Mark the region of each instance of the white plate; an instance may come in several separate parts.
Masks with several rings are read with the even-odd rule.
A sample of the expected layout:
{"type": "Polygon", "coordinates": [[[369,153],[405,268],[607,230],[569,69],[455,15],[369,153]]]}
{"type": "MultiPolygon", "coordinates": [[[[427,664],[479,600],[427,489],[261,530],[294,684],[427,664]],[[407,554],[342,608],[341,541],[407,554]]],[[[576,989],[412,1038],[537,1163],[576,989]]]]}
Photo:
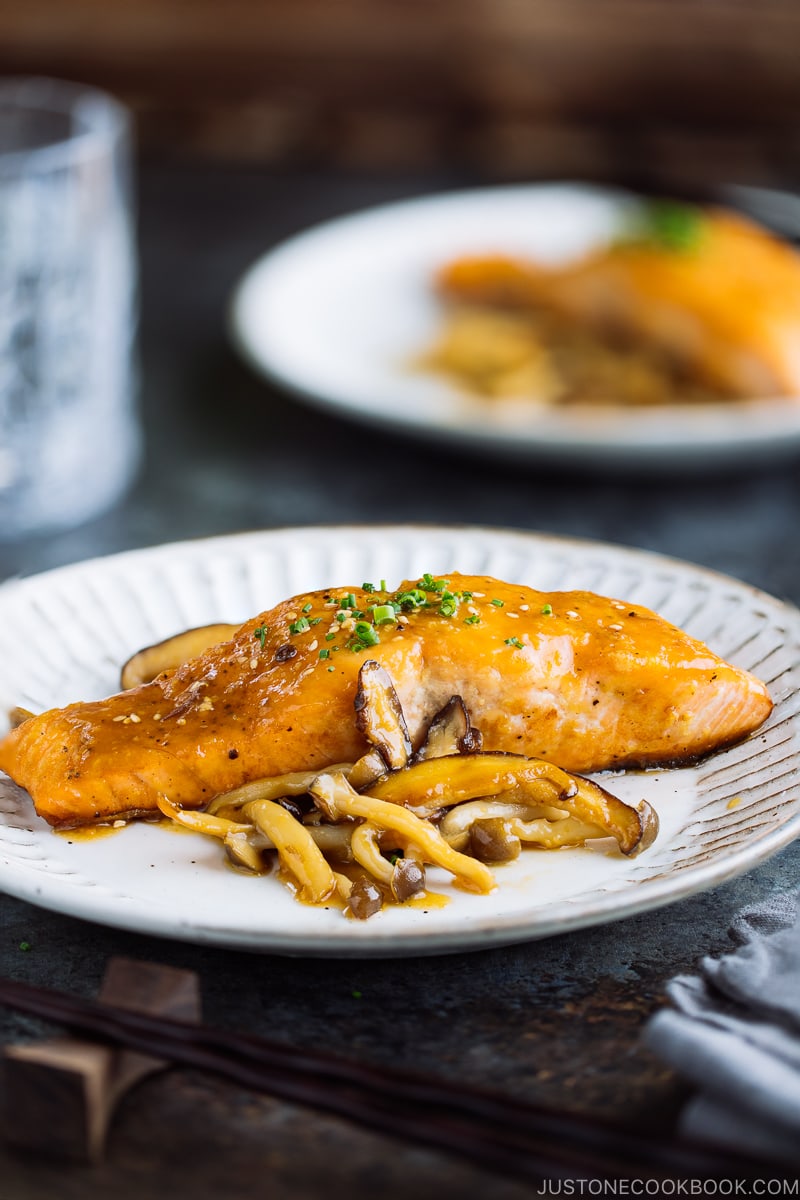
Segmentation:
{"type": "Polygon", "coordinates": [[[560,262],[612,236],[636,201],[624,193],[581,186],[553,184],[494,188],[439,195],[388,205],[321,225],[291,239],[258,261],[245,276],[234,295],[231,317],[233,335],[241,351],[257,370],[306,400],[350,419],[520,460],[580,461],[633,467],[704,468],[710,463],[750,462],[795,455],[800,448],[800,403],[784,399],[654,409],[538,410],[513,404],[485,404],[433,375],[410,369],[409,364],[435,340],[442,316],[430,286],[436,268],[462,253],[500,252],[560,262]]]}
{"type": "Polygon", "coordinates": [[[691,769],[616,775],[606,784],[625,798],[648,797],[661,816],[662,830],[654,846],[633,861],[601,848],[524,852],[515,863],[497,869],[498,888],[489,896],[473,896],[440,886],[452,899],[439,909],[394,908],[363,922],[349,921],[338,912],[299,905],[275,879],[240,876],[224,866],[217,842],[142,824],[91,842],[54,834],[34,814],[28,796],[0,775],[0,887],[35,904],[102,923],[180,939],[290,954],[393,956],[470,949],[535,938],[617,918],[665,904],[745,871],[791,840],[800,831],[797,715],[800,704],[800,613],[749,587],[699,568],[628,549],[528,534],[481,529],[348,527],[281,530],[165,546],[82,563],[0,587],[0,704],[37,710],[116,691],[120,665],[132,651],[189,626],[221,620],[237,622],[302,589],[359,584],[363,579],[417,577],[426,571],[484,573],[545,589],[585,588],[651,606],[726,657],[758,673],[769,685],[777,705],[769,722],[754,738],[691,769]]]}

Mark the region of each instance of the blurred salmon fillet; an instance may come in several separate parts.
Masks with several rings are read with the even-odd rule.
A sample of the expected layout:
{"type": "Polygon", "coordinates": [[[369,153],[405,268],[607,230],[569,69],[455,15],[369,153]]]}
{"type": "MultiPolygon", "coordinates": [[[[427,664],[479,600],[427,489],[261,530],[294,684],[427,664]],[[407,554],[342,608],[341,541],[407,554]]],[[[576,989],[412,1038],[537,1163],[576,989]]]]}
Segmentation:
{"type": "Polygon", "coordinates": [[[800,396],[800,254],[750,220],[724,210],[675,207],[676,214],[685,213],[690,236],[673,241],[645,236],[613,243],[558,268],[497,255],[465,257],[446,265],[437,276],[438,291],[449,300],[492,306],[549,310],[598,332],[641,341],[667,353],[709,387],[740,397],[800,396]]]}
{"type": "Polygon", "coordinates": [[[394,593],[339,589],[302,594],[245,623],[232,638],[149,683],[98,702],[73,704],[30,718],[0,742],[0,767],[32,795],[38,813],[55,826],[66,827],[122,816],[156,813],[159,793],[186,807],[202,807],[218,794],[257,778],[357,759],[368,747],[354,720],[354,701],[361,665],[374,658],[388,670],[400,698],[414,746],[418,746],[432,717],[455,693],[462,696],[487,750],[509,751],[548,759],[567,770],[584,771],[628,765],[678,764],[744,738],[765,720],[773,706],[764,685],[647,609],[583,592],[545,593],[488,578],[450,574],[446,582],[410,581],[394,593]]]}

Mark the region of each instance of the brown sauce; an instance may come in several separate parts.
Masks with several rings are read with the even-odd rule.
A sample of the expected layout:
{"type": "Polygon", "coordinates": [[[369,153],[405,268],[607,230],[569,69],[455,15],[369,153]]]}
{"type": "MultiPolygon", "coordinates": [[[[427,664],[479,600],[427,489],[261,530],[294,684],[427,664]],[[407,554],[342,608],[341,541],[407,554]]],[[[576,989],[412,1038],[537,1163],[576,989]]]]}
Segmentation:
{"type": "Polygon", "coordinates": [[[81,826],[73,829],[61,830],[53,830],[57,835],[70,843],[96,841],[117,834],[127,827],[128,822],[122,821],[111,823],[100,823],[81,826]]]}

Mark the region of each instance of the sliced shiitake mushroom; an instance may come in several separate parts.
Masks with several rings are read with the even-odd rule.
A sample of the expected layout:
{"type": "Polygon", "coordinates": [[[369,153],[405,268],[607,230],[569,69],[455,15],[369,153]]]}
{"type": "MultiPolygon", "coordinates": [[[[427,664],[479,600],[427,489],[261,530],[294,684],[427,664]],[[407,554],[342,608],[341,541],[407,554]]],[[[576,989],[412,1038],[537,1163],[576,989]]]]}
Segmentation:
{"type": "Polygon", "coordinates": [[[370,745],[378,749],[387,767],[393,770],[405,767],[411,757],[412,745],[400,701],[389,674],[376,660],[367,660],[361,667],[358,677],[358,686],[354,703],[357,729],[363,733],[370,745]]]}
{"type": "Polygon", "coordinates": [[[590,836],[612,835],[624,854],[631,857],[651,845],[658,832],[658,817],[653,808],[643,799],[636,808],[622,801],[591,780],[567,773],[547,761],[519,756],[486,752],[477,754],[448,756],[423,761],[389,773],[368,786],[368,795],[404,805],[420,816],[427,816],[441,808],[484,797],[501,797],[504,793],[516,801],[524,797],[528,803],[556,805],[581,822],[601,831],[590,836]]]}
{"type": "Polygon", "coordinates": [[[432,718],[422,743],[412,759],[412,763],[459,753],[470,753],[479,752],[482,747],[482,737],[480,731],[472,727],[467,709],[461,696],[455,694],[432,718]]]}
{"type": "Polygon", "coordinates": [[[659,828],[659,821],[656,811],[644,798],[635,806],[630,805],[613,795],[596,782],[578,775],[573,775],[578,786],[575,794],[563,800],[563,806],[575,817],[586,823],[595,825],[616,839],[623,854],[632,857],[649,847],[656,838],[659,828]]]}
{"type": "Polygon", "coordinates": [[[451,755],[428,759],[386,774],[368,786],[368,795],[407,807],[420,817],[428,817],[439,809],[480,797],[494,796],[523,786],[531,792],[530,803],[562,803],[563,797],[575,793],[577,785],[571,776],[549,762],[510,754],[484,752],[466,755],[451,755]]]}
{"type": "Polygon", "coordinates": [[[211,647],[231,638],[240,626],[218,623],[191,629],[140,650],[124,663],[121,673],[121,687],[125,690],[151,682],[164,671],[177,668],[211,647]]]}

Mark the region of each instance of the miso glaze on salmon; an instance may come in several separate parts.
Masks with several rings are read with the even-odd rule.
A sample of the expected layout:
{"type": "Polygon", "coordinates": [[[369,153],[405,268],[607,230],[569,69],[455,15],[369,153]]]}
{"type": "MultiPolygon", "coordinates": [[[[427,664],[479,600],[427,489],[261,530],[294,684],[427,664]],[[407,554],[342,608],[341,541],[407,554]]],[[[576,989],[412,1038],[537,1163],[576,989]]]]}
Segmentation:
{"type": "MultiPolygon", "coordinates": [[[[462,258],[443,267],[438,282],[441,293],[450,300],[502,307],[549,310],[592,330],[637,340],[666,353],[691,370],[700,382],[731,397],[800,397],[800,253],[752,221],[726,210],[673,205],[663,211],[672,223],[651,216],[649,234],[616,240],[560,267],[490,254],[462,258]]],[[[659,207],[642,209],[658,215],[659,207]]]]}
{"type": "Polygon", "coordinates": [[[303,593],[250,620],[232,638],[149,683],[98,702],[77,703],[28,719],[0,743],[0,767],[31,794],[38,812],[53,825],[63,827],[156,811],[159,793],[185,807],[202,807],[217,795],[261,777],[355,760],[369,748],[353,717],[359,668],[373,658],[388,670],[401,701],[413,744],[418,745],[432,716],[455,694],[462,696],[474,725],[483,732],[483,748],[546,758],[566,770],[580,772],[634,765],[671,765],[692,760],[746,737],[767,718],[773,705],[764,685],[644,607],[579,591],[546,593],[484,577],[449,574],[446,581],[426,576],[390,592],[357,588],[303,593]]]}

